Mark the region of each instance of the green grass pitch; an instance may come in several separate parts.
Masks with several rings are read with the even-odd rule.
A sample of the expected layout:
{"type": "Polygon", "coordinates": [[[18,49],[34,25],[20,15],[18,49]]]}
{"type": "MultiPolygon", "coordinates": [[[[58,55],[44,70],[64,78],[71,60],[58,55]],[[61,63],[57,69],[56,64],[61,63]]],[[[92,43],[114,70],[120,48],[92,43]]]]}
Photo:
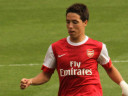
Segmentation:
{"type": "MultiPolygon", "coordinates": [[[[30,78],[35,76],[39,73],[41,68],[46,51],[50,44],[60,39],[68,36],[66,28],[65,17],[65,11],[68,6],[72,4],[77,2],[86,4],[88,6],[90,14],[90,19],[86,28],[86,34],[90,37],[97,40],[104,42],[107,46],[112,61],[128,61],[128,37],[127,39],[128,33],[128,0],[0,0],[0,96],[57,96],[58,88],[59,85],[57,72],[54,74],[49,82],[43,85],[37,86],[31,86],[25,90],[20,90],[20,81],[23,77],[30,78]],[[10,66],[10,64],[39,64],[34,66],[10,66]]],[[[121,96],[121,88],[116,84],[110,80],[103,68],[99,65],[99,70],[104,96],[121,96]]],[[[115,66],[120,72],[125,80],[128,82],[128,62],[112,62],[115,66]]]]}

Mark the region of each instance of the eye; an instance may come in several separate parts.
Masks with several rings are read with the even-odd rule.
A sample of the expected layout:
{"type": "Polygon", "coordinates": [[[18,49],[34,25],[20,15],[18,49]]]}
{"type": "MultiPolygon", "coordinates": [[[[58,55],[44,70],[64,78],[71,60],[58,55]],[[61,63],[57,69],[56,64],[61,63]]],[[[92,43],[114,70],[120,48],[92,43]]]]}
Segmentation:
{"type": "Polygon", "coordinates": [[[71,22],[68,20],[66,20],[66,23],[69,24],[71,22]]]}
{"type": "Polygon", "coordinates": [[[76,24],[80,23],[76,20],[71,21],[74,23],[72,24],[76,24]]]}

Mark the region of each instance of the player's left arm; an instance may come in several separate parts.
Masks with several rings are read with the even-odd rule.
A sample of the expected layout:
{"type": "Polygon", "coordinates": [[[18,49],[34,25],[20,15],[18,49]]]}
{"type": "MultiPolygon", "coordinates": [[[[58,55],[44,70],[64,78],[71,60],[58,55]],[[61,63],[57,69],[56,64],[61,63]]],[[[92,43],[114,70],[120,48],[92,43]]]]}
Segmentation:
{"type": "Polygon", "coordinates": [[[122,89],[122,96],[128,96],[128,85],[123,79],[120,73],[114,66],[115,65],[110,65],[112,66],[108,69],[105,68],[106,71],[109,76],[115,83],[119,84],[122,89]]]}
{"type": "Polygon", "coordinates": [[[122,90],[122,94],[125,94],[122,96],[128,96],[128,85],[123,79],[120,73],[119,72],[114,66],[111,61],[110,57],[109,57],[107,49],[105,44],[103,44],[102,47],[102,49],[99,56],[97,60],[99,64],[101,64],[106,71],[109,76],[113,81],[121,86],[122,90]]]}
{"type": "Polygon", "coordinates": [[[123,81],[123,79],[121,75],[118,70],[113,66],[115,65],[110,65],[112,66],[108,69],[104,68],[109,76],[114,82],[118,84],[122,81],[123,81]]]}

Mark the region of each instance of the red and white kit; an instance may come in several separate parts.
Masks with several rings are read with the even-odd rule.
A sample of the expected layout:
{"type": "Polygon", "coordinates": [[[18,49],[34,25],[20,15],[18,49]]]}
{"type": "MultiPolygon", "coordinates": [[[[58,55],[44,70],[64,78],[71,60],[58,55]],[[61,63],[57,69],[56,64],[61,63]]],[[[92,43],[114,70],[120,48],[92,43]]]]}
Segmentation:
{"type": "Polygon", "coordinates": [[[105,44],[102,44],[104,43],[92,39],[87,36],[86,37],[84,41],[78,43],[74,43],[70,41],[70,35],[69,37],[62,39],[56,42],[51,45],[50,46],[45,57],[43,67],[42,65],[42,69],[44,72],[53,73],[56,68],[59,75],[59,79],[60,85],[59,89],[58,96],[102,96],[102,89],[100,81],[100,79],[98,71],[98,64],[100,64],[106,69],[111,67],[111,61],[108,55],[108,53],[105,44]]]}

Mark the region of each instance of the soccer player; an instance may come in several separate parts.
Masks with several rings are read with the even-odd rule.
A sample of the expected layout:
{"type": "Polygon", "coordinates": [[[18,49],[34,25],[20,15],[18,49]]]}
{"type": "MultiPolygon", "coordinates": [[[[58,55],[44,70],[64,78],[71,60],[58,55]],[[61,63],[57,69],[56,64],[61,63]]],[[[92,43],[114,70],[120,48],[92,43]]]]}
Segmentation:
{"type": "Polygon", "coordinates": [[[87,25],[89,18],[89,13],[86,5],[77,3],[72,5],[66,10],[66,20],[67,28],[69,35],[68,37],[60,40],[50,45],[46,54],[42,68],[40,69],[44,70],[35,77],[30,79],[23,78],[21,81],[21,86],[20,84],[21,89],[25,89],[26,88],[30,85],[39,85],[45,83],[49,80],[55,69],[57,70],[59,77],[59,89],[58,96],[103,96],[102,89],[100,81],[100,79],[98,71],[98,64],[100,64],[106,71],[108,75],[113,81],[121,86],[122,90],[122,96],[128,96],[128,85],[123,79],[118,70],[114,67],[108,54],[108,52],[105,44],[101,42],[92,39],[86,35],[85,34],[85,28],[87,25]]]}

